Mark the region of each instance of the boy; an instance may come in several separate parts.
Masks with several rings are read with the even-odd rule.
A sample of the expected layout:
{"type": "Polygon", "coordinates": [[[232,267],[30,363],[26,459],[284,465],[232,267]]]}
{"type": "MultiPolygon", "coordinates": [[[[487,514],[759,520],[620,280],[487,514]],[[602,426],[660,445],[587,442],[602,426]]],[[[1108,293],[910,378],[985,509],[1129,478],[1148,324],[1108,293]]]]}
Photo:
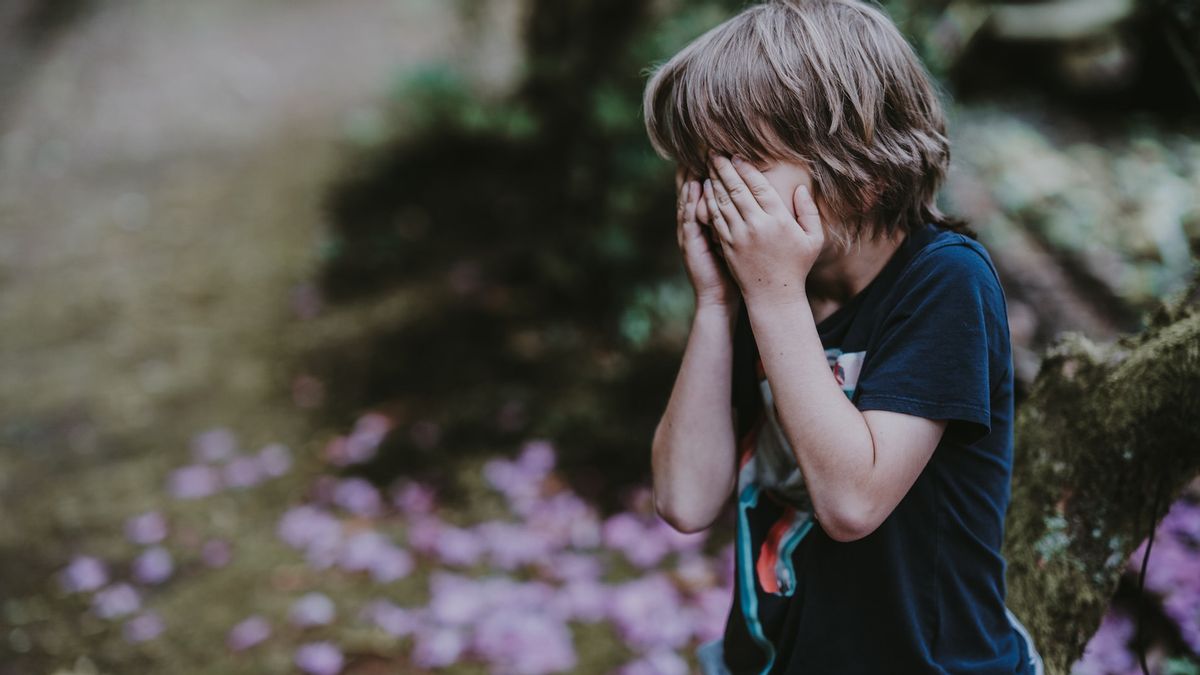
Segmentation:
{"type": "Polygon", "coordinates": [[[1012,460],[1013,373],[1004,293],[989,256],[970,230],[941,214],[934,201],[950,157],[941,107],[927,75],[909,46],[880,9],[854,0],[768,0],[745,10],[695,40],[654,73],[644,94],[647,131],[658,154],[679,162],[678,240],[696,296],[696,313],[680,371],[652,446],[655,507],[678,530],[693,532],[710,526],[732,492],[737,504],[735,597],[723,637],[697,652],[707,673],[805,674],[1040,673],[1042,665],[1028,634],[1006,607],[1002,545],[1012,460]]]}

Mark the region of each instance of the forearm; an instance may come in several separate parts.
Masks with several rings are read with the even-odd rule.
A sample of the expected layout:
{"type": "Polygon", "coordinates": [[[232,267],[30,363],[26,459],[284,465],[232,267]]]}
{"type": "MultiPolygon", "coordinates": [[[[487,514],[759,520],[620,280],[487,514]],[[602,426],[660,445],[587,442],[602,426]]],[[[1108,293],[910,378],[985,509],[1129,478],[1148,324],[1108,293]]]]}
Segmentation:
{"type": "Polygon", "coordinates": [[[736,451],[730,398],[732,370],[732,329],[736,314],[722,306],[701,306],[697,310],[679,371],[663,416],[655,432],[652,447],[652,467],[655,505],[660,515],[679,530],[693,531],[707,527],[716,517],[732,489],[736,479],[736,451]]]}
{"type": "Polygon", "coordinates": [[[875,447],[871,432],[862,414],[844,394],[830,370],[807,298],[802,290],[785,305],[749,302],[747,308],[766,375],[770,383],[780,423],[795,455],[813,502],[817,517],[829,529],[854,530],[869,511],[875,455],[875,447]]]}

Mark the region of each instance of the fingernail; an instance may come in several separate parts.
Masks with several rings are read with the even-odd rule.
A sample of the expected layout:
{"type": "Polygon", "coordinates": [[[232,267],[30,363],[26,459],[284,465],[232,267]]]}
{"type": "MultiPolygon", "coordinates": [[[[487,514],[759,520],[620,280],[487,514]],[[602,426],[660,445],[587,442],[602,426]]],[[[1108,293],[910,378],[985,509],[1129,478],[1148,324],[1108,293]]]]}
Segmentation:
{"type": "Polygon", "coordinates": [[[732,158],[732,162],[740,166],[746,162],[740,155],[734,155],[732,158]]]}
{"type": "Polygon", "coordinates": [[[706,178],[704,182],[704,189],[706,192],[711,190],[711,179],[706,178]]]}

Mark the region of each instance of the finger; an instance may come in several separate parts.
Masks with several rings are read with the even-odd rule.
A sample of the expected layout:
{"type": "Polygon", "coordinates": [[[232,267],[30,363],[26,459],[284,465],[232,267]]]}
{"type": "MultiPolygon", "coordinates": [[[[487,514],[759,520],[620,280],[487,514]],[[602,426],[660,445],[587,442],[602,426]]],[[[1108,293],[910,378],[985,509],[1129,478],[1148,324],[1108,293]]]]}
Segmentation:
{"type": "Polygon", "coordinates": [[[713,190],[718,208],[723,209],[722,214],[727,224],[729,232],[733,235],[738,235],[742,234],[747,226],[741,214],[733,202],[729,193],[724,184],[718,179],[712,181],[713,190]]]}
{"type": "Polygon", "coordinates": [[[805,231],[811,234],[822,232],[822,226],[818,209],[808,187],[802,184],[794,191],[794,205],[797,215],[798,222],[805,231]]]}
{"type": "Polygon", "coordinates": [[[718,262],[718,267],[723,275],[732,280],[733,276],[730,270],[728,261],[730,256],[731,243],[718,237],[713,237],[710,243],[710,248],[718,262]]]}
{"type": "MultiPolygon", "coordinates": [[[[764,211],[754,195],[730,160],[723,155],[713,154],[710,158],[710,167],[724,187],[730,203],[737,212],[740,220],[750,220],[754,215],[764,211]]],[[[732,223],[733,219],[727,214],[727,219],[732,223]]],[[[719,202],[723,203],[720,198],[720,192],[718,192],[719,202]]]]}
{"type": "Polygon", "coordinates": [[[680,214],[678,234],[681,247],[684,239],[702,233],[701,227],[697,219],[697,208],[700,196],[700,186],[696,181],[688,180],[681,186],[681,194],[684,200],[680,214]]]}
{"type": "Polygon", "coordinates": [[[687,188],[686,183],[682,183],[680,179],[682,175],[682,169],[677,169],[675,174],[677,191],[676,198],[676,217],[677,227],[676,232],[677,242],[682,248],[684,240],[687,188]]]}
{"type": "Polygon", "coordinates": [[[677,217],[682,217],[688,200],[687,185],[689,176],[686,168],[680,167],[676,173],[676,195],[677,199],[676,203],[677,217]]]}
{"type": "Polygon", "coordinates": [[[697,200],[695,194],[692,181],[685,181],[681,188],[681,199],[679,213],[679,219],[683,222],[696,222],[696,209],[695,205],[697,200]]]}
{"type": "Polygon", "coordinates": [[[708,209],[710,221],[722,240],[731,240],[731,236],[727,222],[717,204],[717,200],[713,190],[713,181],[707,178],[704,183],[704,197],[706,205],[708,209]]]}
{"type": "Polygon", "coordinates": [[[778,218],[790,218],[791,214],[778,192],[767,179],[752,163],[741,157],[735,155],[732,161],[733,165],[762,210],[778,218]]]}

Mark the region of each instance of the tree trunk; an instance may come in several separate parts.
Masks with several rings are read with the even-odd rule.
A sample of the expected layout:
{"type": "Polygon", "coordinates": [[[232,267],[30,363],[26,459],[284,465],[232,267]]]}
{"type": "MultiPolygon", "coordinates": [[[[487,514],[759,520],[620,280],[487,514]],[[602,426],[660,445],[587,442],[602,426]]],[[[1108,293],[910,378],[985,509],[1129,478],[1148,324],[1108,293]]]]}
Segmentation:
{"type": "Polygon", "coordinates": [[[1013,486],[1006,541],[1010,606],[1028,627],[1051,674],[1066,674],[1097,627],[1132,551],[1145,539],[1180,491],[1200,470],[1200,276],[1182,297],[1156,310],[1144,332],[1103,346],[1069,333],[1048,351],[1029,395],[1017,412],[1013,486]]]}

